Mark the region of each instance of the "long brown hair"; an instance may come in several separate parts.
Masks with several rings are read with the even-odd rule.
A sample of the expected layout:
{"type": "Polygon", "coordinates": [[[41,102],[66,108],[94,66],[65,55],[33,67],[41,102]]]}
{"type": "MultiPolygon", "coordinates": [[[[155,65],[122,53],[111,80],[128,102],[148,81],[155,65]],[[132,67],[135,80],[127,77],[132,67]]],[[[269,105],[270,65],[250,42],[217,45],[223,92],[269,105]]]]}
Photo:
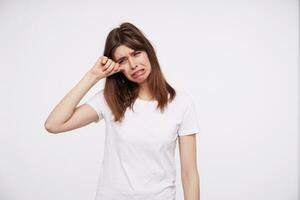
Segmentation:
{"type": "MultiPolygon", "coordinates": [[[[141,30],[131,23],[125,22],[118,27],[110,31],[106,39],[104,51],[103,55],[112,59],[117,46],[124,45],[131,49],[139,51],[139,50],[146,51],[151,65],[151,71],[147,79],[150,91],[158,103],[156,108],[163,112],[168,103],[174,99],[176,94],[175,90],[168,84],[161,70],[154,48],[141,30]]],[[[122,72],[119,72],[107,77],[106,78],[104,89],[104,96],[114,116],[114,121],[122,122],[127,107],[132,108],[137,97],[138,99],[139,89],[138,84],[132,81],[128,80],[122,72]]]]}

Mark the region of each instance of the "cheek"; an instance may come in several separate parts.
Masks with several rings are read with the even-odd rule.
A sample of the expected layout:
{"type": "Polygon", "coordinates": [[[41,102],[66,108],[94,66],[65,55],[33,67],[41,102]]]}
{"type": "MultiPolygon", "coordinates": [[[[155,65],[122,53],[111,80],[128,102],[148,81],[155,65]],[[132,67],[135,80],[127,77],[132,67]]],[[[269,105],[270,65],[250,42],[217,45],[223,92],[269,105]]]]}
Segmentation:
{"type": "Polygon", "coordinates": [[[151,64],[149,59],[147,57],[144,59],[144,63],[146,63],[149,69],[150,67],[151,69],[151,64]]]}
{"type": "Polygon", "coordinates": [[[151,70],[151,64],[148,60],[147,62],[147,69],[150,70],[151,70]]]}
{"type": "Polygon", "coordinates": [[[131,76],[130,75],[130,74],[129,70],[127,66],[124,66],[123,74],[127,77],[131,76]]]}

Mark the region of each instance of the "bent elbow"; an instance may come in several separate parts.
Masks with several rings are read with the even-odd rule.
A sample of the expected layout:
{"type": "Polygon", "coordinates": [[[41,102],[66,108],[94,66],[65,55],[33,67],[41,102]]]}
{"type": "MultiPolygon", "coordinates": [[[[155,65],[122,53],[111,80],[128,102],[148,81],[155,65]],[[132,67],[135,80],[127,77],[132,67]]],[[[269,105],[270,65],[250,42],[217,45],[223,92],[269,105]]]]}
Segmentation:
{"type": "Polygon", "coordinates": [[[59,133],[59,131],[56,131],[58,130],[54,128],[56,127],[47,122],[44,123],[44,128],[46,129],[48,133],[55,134],[59,133]]]}

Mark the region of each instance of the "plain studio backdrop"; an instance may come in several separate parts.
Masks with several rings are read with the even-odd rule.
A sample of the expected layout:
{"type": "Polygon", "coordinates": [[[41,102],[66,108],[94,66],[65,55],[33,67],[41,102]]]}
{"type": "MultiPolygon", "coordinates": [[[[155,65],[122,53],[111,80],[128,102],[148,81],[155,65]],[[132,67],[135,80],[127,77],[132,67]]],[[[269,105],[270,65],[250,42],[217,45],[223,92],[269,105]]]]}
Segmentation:
{"type": "MultiPolygon", "coordinates": [[[[295,0],[266,1],[260,0],[218,1],[214,0],[173,2],[159,1],[144,2],[140,1],[47,1],[0,1],[0,10],[1,99],[0,190],[0,200],[94,200],[102,157],[105,134],[105,125],[104,121],[71,131],[55,135],[47,132],[44,128],[44,123],[51,110],[77,83],[103,53],[105,39],[110,30],[126,21],[131,22],[141,29],[153,44],[166,79],[174,87],[190,93],[195,103],[200,124],[201,132],[197,137],[197,154],[200,185],[201,200],[296,200],[298,196],[299,140],[298,133],[299,123],[298,16],[299,3],[295,0]]],[[[183,193],[179,170],[178,145],[176,151],[177,171],[177,200],[183,200],[183,193]]],[[[89,91],[80,104],[84,102],[104,85],[103,79],[89,91]]]]}

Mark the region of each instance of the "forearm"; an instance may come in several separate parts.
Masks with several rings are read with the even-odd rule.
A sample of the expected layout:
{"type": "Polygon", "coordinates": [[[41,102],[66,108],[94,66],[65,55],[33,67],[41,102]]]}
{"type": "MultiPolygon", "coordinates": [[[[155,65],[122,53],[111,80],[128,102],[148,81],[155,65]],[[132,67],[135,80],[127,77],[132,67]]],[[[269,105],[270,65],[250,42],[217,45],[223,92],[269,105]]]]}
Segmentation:
{"type": "Polygon", "coordinates": [[[83,76],[83,77],[63,98],[56,106],[52,111],[48,117],[45,123],[49,126],[54,125],[60,125],[66,122],[72,115],[76,107],[82,98],[97,81],[101,79],[97,79],[94,75],[89,72],[83,76]]]}
{"type": "Polygon", "coordinates": [[[198,172],[196,169],[195,171],[184,174],[182,174],[182,180],[184,195],[184,200],[200,200],[200,195],[199,178],[198,172]]]}

